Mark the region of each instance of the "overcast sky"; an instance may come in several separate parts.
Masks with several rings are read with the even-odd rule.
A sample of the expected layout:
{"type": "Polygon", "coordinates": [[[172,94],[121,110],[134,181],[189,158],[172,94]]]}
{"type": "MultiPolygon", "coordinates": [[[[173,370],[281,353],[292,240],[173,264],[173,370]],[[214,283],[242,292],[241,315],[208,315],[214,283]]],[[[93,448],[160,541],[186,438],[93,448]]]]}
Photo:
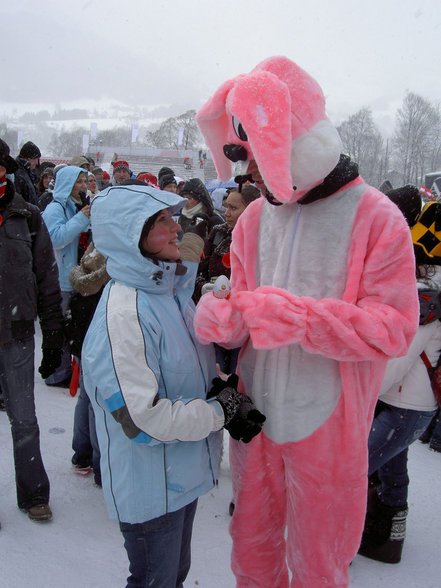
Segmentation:
{"type": "Polygon", "coordinates": [[[435,103],[441,102],[441,76],[439,67],[441,50],[441,12],[439,0],[197,0],[81,0],[74,2],[55,0],[21,0],[17,2],[1,0],[1,66],[0,115],[7,103],[63,105],[69,101],[100,101],[111,98],[129,104],[149,105],[175,103],[198,108],[226,79],[250,70],[261,60],[272,55],[286,55],[315,77],[326,95],[328,113],[336,124],[365,105],[378,114],[392,112],[400,105],[407,89],[435,103]]]}

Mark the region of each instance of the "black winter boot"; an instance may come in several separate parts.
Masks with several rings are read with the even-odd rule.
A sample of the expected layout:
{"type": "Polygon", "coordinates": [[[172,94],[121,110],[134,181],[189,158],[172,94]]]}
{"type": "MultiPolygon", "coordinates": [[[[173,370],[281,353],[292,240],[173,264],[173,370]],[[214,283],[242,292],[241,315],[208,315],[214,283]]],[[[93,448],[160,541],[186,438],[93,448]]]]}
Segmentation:
{"type": "Polygon", "coordinates": [[[406,527],[406,518],[408,513],[408,509],[407,505],[403,507],[391,507],[382,503],[374,489],[370,490],[368,500],[368,506],[363,534],[361,543],[358,553],[368,558],[386,563],[399,563],[401,559],[401,555],[405,537],[406,527]]]}

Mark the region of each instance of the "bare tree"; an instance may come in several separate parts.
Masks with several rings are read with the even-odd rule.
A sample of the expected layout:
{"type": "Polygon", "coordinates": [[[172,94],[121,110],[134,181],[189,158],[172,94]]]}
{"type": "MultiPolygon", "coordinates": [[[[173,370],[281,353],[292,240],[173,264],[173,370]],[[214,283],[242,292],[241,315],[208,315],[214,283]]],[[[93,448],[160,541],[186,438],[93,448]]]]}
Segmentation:
{"type": "Polygon", "coordinates": [[[195,119],[196,114],[196,110],[190,110],[178,116],[169,118],[162,122],[158,129],[154,131],[147,131],[145,138],[145,142],[151,146],[160,149],[173,149],[178,150],[180,147],[184,149],[191,149],[202,143],[201,135],[195,119]]]}
{"type": "Polygon", "coordinates": [[[71,157],[82,153],[82,144],[83,135],[89,133],[85,128],[76,127],[73,129],[68,131],[63,129],[57,133],[53,134],[48,146],[48,149],[54,157],[60,157],[62,156],[71,157]]]}
{"type": "Polygon", "coordinates": [[[115,145],[120,146],[127,147],[131,146],[132,131],[130,126],[121,126],[98,132],[96,138],[93,142],[93,144],[100,145],[115,145]]]}
{"type": "Polygon", "coordinates": [[[146,136],[146,140],[147,144],[159,149],[178,149],[178,135],[179,131],[177,122],[175,118],[169,118],[162,122],[158,129],[154,131],[147,131],[146,136]]]}
{"type": "Polygon", "coordinates": [[[17,130],[7,129],[7,124],[4,122],[0,122],[0,137],[7,143],[10,148],[12,154],[16,152],[17,146],[17,130]]]}
{"type": "Polygon", "coordinates": [[[196,122],[196,110],[190,110],[178,116],[177,119],[178,126],[182,131],[182,142],[181,144],[184,149],[189,149],[194,148],[204,142],[198,126],[196,122]]]}
{"type": "Polygon", "coordinates": [[[393,147],[395,165],[402,175],[403,184],[410,183],[417,184],[421,182],[425,172],[433,170],[433,166],[439,163],[440,151],[441,122],[439,108],[435,108],[427,100],[416,94],[408,92],[405,97],[401,108],[397,111],[393,147]]]}
{"type": "Polygon", "coordinates": [[[359,166],[360,173],[367,182],[373,185],[377,185],[381,182],[384,168],[383,140],[380,133],[373,120],[370,108],[363,108],[351,116],[338,127],[338,130],[342,139],[345,153],[351,157],[359,166]]]}

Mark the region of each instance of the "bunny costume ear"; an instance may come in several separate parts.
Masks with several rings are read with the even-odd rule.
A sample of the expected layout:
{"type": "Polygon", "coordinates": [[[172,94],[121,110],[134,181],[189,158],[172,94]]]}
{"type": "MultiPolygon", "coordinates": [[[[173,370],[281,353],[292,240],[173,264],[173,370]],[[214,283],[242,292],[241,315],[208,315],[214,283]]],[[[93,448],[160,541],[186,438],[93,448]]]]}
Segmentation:
{"type": "Polygon", "coordinates": [[[265,184],[278,200],[285,203],[296,201],[309,190],[322,182],[338,163],[341,151],[341,140],[335,128],[326,117],[324,96],[317,82],[294,63],[285,57],[272,57],[262,62],[248,74],[241,75],[224,83],[200,110],[197,115],[197,120],[214,160],[220,179],[227,180],[231,175],[231,163],[223,152],[223,145],[241,145],[246,151],[248,160],[255,160],[265,184]],[[235,129],[239,122],[245,133],[239,136],[235,129]]]}

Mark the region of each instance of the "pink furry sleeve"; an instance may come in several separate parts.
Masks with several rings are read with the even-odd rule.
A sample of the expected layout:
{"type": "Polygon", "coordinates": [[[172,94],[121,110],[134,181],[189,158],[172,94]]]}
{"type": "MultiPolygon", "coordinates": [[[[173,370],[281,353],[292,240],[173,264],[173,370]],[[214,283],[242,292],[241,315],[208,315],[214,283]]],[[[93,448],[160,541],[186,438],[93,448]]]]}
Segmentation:
{"type": "Polygon", "coordinates": [[[248,329],[239,312],[233,308],[230,300],[218,299],[214,296],[212,292],[207,292],[200,300],[197,306],[194,321],[195,334],[199,342],[206,344],[211,342],[215,342],[227,348],[231,348],[240,347],[248,337],[248,329]]]}
{"type": "Polygon", "coordinates": [[[224,300],[216,299],[210,291],[201,298],[196,308],[194,323],[196,337],[202,343],[215,342],[227,348],[234,348],[242,346],[249,336],[249,331],[240,311],[234,308],[233,301],[239,290],[250,290],[256,288],[255,277],[255,267],[258,227],[261,208],[263,203],[263,199],[259,199],[248,206],[246,210],[241,216],[233,232],[233,241],[230,249],[232,274],[231,276],[232,292],[230,300],[224,300]],[[248,231],[252,231],[253,238],[244,238],[248,231]],[[248,223],[245,229],[242,223],[246,216],[248,223]]]}
{"type": "Polygon", "coordinates": [[[360,203],[354,225],[345,292],[342,300],[329,298],[318,300],[307,297],[299,297],[285,290],[269,286],[262,286],[253,291],[236,292],[232,300],[232,305],[242,316],[248,326],[253,347],[263,349],[272,349],[295,343],[300,343],[305,350],[342,361],[360,361],[401,356],[406,353],[418,326],[418,304],[413,251],[409,230],[400,212],[389,201],[379,206],[375,190],[370,190],[360,203]]]}

